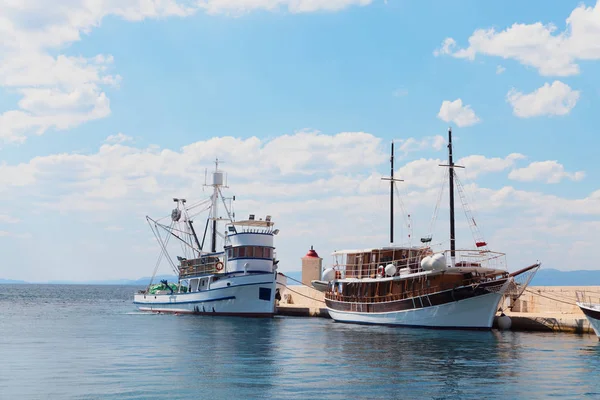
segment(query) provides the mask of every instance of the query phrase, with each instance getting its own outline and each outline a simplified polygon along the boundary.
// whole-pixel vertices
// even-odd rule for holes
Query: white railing
[[[341,278],[374,278],[385,273],[385,267],[390,264],[396,265],[396,275],[400,274],[419,272],[421,269],[420,263],[423,256],[419,255],[417,256],[409,257],[379,262],[344,263],[335,262],[333,266],[334,270],[339,271],[338,279]]]
[[[576,291],[576,300],[577,302],[582,304],[587,307],[600,310],[600,295],[599,297],[597,293],[595,297],[593,297],[584,291],[578,291],[580,290]],[[596,301],[593,300],[595,299]]]
[[[484,250],[455,250],[454,255],[454,261],[452,258],[451,251],[447,249],[444,253],[446,260],[446,265],[450,267],[480,267],[496,269],[507,270],[506,257],[505,253],[496,252]]]
[[[212,274],[219,272],[215,265],[220,262],[223,263],[216,257],[210,257],[208,258],[201,258],[181,261],[179,268],[179,275],[180,279],[189,277],[197,275]]]
[[[385,276],[385,269],[387,265],[392,264],[396,267],[396,273],[392,276],[400,276],[412,273],[424,272],[420,265],[423,258],[434,253],[428,252],[423,252],[415,256],[379,262],[367,262],[347,263],[335,261],[332,266],[336,273],[336,279],[353,278],[373,278]],[[468,267],[481,267],[507,271],[506,258],[506,254],[497,252],[474,250],[455,250],[453,260],[450,249],[442,252],[445,256],[447,268]]]

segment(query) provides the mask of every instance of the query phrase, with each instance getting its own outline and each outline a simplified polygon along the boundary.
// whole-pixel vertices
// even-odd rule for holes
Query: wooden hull
[[[369,303],[357,301],[353,302],[326,299],[326,304],[330,315],[335,321],[374,324],[399,325],[421,327],[445,328],[480,329],[490,329],[505,289],[513,281],[509,279],[477,285],[472,285],[411,298],[393,301],[373,302]]]

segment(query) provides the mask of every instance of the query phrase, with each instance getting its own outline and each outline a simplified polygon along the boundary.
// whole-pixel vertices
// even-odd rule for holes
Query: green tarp
[[[168,287],[162,283],[158,284],[150,285],[149,290],[148,290],[150,294],[156,294],[157,291],[169,291]],[[177,284],[173,283],[169,283],[168,285],[172,290],[173,288],[173,292],[178,292],[178,288]],[[181,292],[185,293],[186,291],[187,293],[187,287],[183,286],[181,288]]]

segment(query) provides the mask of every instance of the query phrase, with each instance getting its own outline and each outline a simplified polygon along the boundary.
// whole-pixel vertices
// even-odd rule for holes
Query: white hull
[[[377,313],[371,313],[339,311],[328,308],[330,316],[336,321],[343,322],[370,324],[399,325],[421,327],[454,328],[491,328],[499,303],[502,298],[502,293],[492,293],[436,306],[408,310]]]
[[[600,340],[600,319],[598,319],[600,316],[600,305],[585,303],[577,302],[576,304],[579,306],[586,316],[586,317],[597,336]]]
[[[275,273],[265,273],[231,276],[225,276],[212,283],[208,289],[197,292],[187,293],[161,294],[135,294],[134,303],[139,310],[144,311],[182,313],[193,313],[217,315],[260,316],[274,316],[275,292],[276,284]]]

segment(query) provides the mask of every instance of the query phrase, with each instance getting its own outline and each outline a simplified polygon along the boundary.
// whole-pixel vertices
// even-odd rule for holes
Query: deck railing
[[[436,286],[420,288],[416,288],[413,290],[407,290],[400,294],[388,294],[380,296],[373,296],[371,297],[354,295],[348,296],[334,292],[325,292],[325,299],[347,302],[370,303],[380,303],[396,301],[425,296],[442,291],[452,289],[454,285],[439,285]],[[465,283],[467,285],[473,283]]]
[[[390,264],[396,265],[396,273],[392,276],[400,276],[405,274],[423,272],[421,265],[421,260],[426,256],[431,254],[424,253],[416,256],[379,262],[334,263],[333,268],[338,272],[337,279],[352,278],[375,278],[385,275],[385,267]],[[497,252],[473,250],[456,250],[452,261],[451,252],[448,250],[443,252],[446,259],[446,267],[483,267],[503,270],[507,270],[505,254]]]
[[[598,307],[598,304],[600,304],[600,298],[597,294],[593,297],[588,292],[587,294],[585,290],[577,290],[575,294],[576,294],[576,301],[584,305],[589,307],[594,308]]]
[[[218,272],[216,265],[219,260],[217,259],[212,259],[208,262],[204,259],[195,259],[191,260],[186,260],[182,261],[179,267],[179,275],[180,279],[198,275],[210,274],[214,274]]]
[[[374,278],[381,273],[382,266],[385,270],[386,265],[392,264],[395,265],[397,270],[396,275],[398,275],[400,270],[412,273],[421,271],[420,262],[423,256],[415,256],[408,258],[396,259],[383,262],[367,262],[345,263],[334,263],[333,268],[341,273],[341,278]]]
[[[456,250],[455,252],[454,263],[452,263],[451,251],[447,249],[444,253],[446,260],[446,266],[463,267],[481,267],[506,270],[506,258],[505,253],[496,252],[485,250]]]

